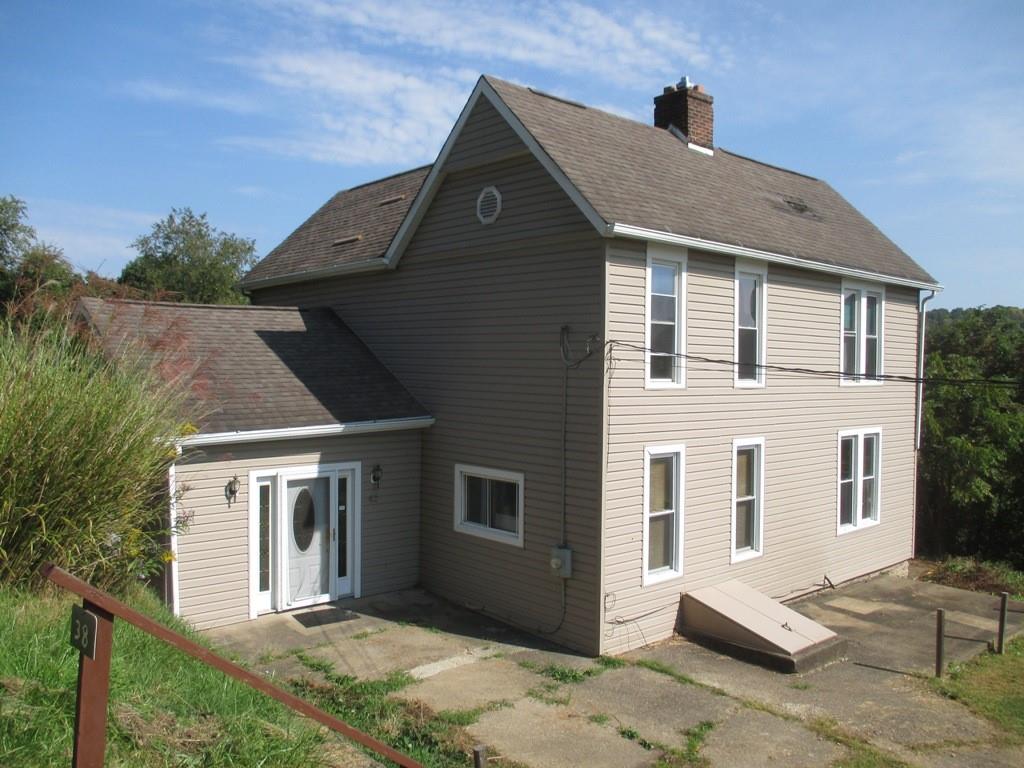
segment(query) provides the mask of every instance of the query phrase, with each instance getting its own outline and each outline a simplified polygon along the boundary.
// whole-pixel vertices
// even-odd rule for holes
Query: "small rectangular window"
[[[259,592],[268,592],[270,588],[271,562],[271,484],[261,482],[258,486],[259,492],[259,560],[258,564],[259,574]]]
[[[732,561],[735,562],[760,555],[762,550],[761,539],[763,528],[763,438],[747,438],[734,441],[733,472],[733,526]]]
[[[644,520],[646,550],[644,554],[644,583],[651,583],[681,575],[682,493],[684,449],[681,445],[646,449],[646,478]]]
[[[758,386],[764,384],[764,340],[765,290],[766,272],[763,267],[751,262],[737,261],[735,283],[735,374],[737,386]]]
[[[879,382],[882,372],[882,327],[883,301],[881,292],[860,288],[848,288],[843,291],[841,357],[842,383]]]
[[[879,519],[880,503],[880,432],[876,429],[843,431],[839,436],[838,521],[840,533],[877,523]]]
[[[685,282],[685,252],[678,249],[651,245],[648,252],[646,310],[647,317],[646,340],[646,368],[645,375],[647,386],[653,388],[683,385],[684,366]]]
[[[524,476],[519,473],[456,464],[455,479],[455,529],[466,533],[523,546],[523,495]]]

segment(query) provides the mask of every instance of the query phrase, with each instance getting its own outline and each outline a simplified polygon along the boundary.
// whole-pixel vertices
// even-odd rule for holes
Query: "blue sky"
[[[115,276],[133,254],[127,244],[175,206],[205,211],[219,228],[252,238],[263,255],[338,189],[432,161],[480,72],[526,83],[648,122],[653,95],[685,73],[714,95],[718,146],[826,179],[947,287],[935,305],[1024,304],[1024,2],[673,2],[657,3],[512,2],[493,4],[305,0],[238,2],[5,2],[0,7],[0,190],[28,201],[32,225],[79,266]]]

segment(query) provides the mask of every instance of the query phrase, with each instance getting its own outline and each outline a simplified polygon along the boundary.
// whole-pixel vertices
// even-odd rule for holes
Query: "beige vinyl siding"
[[[607,454],[605,501],[603,652],[616,653],[669,635],[676,624],[681,593],[735,577],[777,599],[812,590],[826,575],[836,583],[904,561],[912,555],[914,456],[914,385],[889,381],[880,386],[840,387],[838,381],[768,370],[765,389],[734,388],[732,367],[688,361],[685,390],[644,390],[643,353],[614,346],[607,381]],[[767,364],[837,371],[839,364],[841,278],[769,264],[767,276]],[[642,588],[642,494],[644,446],[673,443],[686,444],[683,577]],[[734,259],[690,250],[687,283],[687,354],[732,360],[734,325]],[[838,430],[876,426],[882,429],[881,522],[877,526],[837,536]],[[745,437],[764,437],[765,466],[763,556],[730,565],[732,440]],[[644,346],[645,245],[615,240],[607,250],[607,338]],[[887,287],[884,314],[884,372],[915,375],[918,296],[914,290]]]
[[[249,619],[249,471],[270,471],[297,466],[361,461],[362,480],[361,519],[362,595],[371,595],[416,585],[419,575],[420,430],[391,433],[216,446],[187,450],[175,468],[175,481],[182,495],[176,509],[189,520],[187,530],[178,536],[179,607],[182,614],[202,629]],[[229,504],[225,497],[224,486],[235,475],[241,483],[237,499]],[[373,489],[368,478],[373,465],[380,464],[385,474],[380,489]]]
[[[333,307],[438,421],[423,436],[421,578],[424,585],[440,594],[531,631],[555,629],[561,617],[561,581],[549,571],[550,548],[560,542],[560,492],[562,364],[559,351],[559,328],[571,326],[574,354],[581,354],[585,337],[601,334],[603,312],[604,242],[532,156],[510,156],[507,140],[491,141],[500,133],[489,108],[478,106],[453,152],[463,170],[448,174],[395,271],[256,291],[256,303]],[[570,373],[568,432],[568,542],[574,551],[574,575],[567,583],[567,615],[554,640],[593,654],[598,651],[602,366],[598,354]],[[457,462],[525,474],[524,548],[486,540],[454,530],[454,469]],[[491,185],[500,189],[503,202],[499,220],[485,227],[476,219],[476,199],[482,187]],[[483,165],[465,167],[472,157]]]

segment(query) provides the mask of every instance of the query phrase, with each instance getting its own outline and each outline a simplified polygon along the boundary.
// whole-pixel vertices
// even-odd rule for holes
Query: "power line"
[[[838,371],[764,364],[760,363],[741,363],[745,367],[750,367],[761,370],[803,375],[834,380],[843,380],[890,381],[913,384],[983,386],[992,386],[1014,388],[1019,386],[1018,382],[1008,379],[976,378],[919,377],[893,374],[853,375]],[[733,360],[714,358],[684,353],[659,353],[659,356],[671,357],[718,366],[733,368],[741,364]],[[646,353],[654,351],[642,345],[613,339],[605,342],[609,353],[617,346]]]

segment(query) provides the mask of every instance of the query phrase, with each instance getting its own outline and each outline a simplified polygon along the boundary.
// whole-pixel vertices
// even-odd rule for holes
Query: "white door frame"
[[[331,544],[335,541],[338,514],[337,483],[340,474],[349,474],[349,491],[352,501],[347,511],[350,524],[350,561],[351,597],[361,597],[361,462],[343,462],[249,471],[248,478],[249,618],[253,618],[269,609],[259,590],[259,495],[255,490],[259,481],[272,479],[274,507],[272,512],[271,551],[271,600],[269,611],[283,611],[331,601],[347,595],[340,593],[337,572],[337,547],[329,545],[329,592],[317,597],[293,603],[285,601],[287,565],[284,561],[287,550],[287,484],[289,480],[320,477],[327,477],[329,481],[329,493]]]

